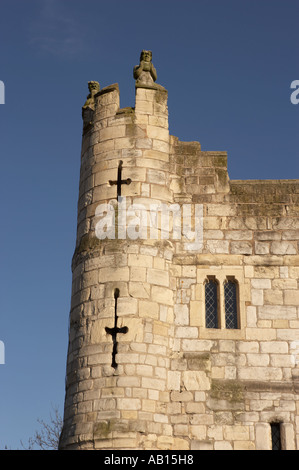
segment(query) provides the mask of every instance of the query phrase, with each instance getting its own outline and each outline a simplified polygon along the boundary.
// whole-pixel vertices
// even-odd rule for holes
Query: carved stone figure
[[[158,88],[159,86],[154,83],[156,81],[157,77],[156,69],[152,63],[152,51],[142,50],[140,57],[140,64],[135,66],[133,70],[133,74],[136,81],[136,85],[145,85],[152,86]]]
[[[100,90],[100,84],[96,81],[89,81],[88,83],[88,87],[90,92],[87,97],[86,101],[83,106],[82,109],[82,115],[84,126],[85,127],[92,123],[95,101],[95,96]]]
[[[96,81],[89,81],[88,83],[88,87],[90,92],[87,97],[86,101],[83,107],[83,108],[87,108],[88,107],[94,109],[94,97],[96,93],[100,91],[100,84]]]

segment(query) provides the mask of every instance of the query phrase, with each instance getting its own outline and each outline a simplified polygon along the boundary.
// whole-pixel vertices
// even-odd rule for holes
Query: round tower
[[[142,51],[139,64],[134,69],[133,74],[136,81],[135,108],[119,108],[119,89],[117,83],[101,89],[97,82],[89,82],[90,93],[82,110],[83,130],[76,247],[72,264],[73,280],[69,330],[64,425],[60,440],[60,449],[156,449],[158,442],[172,435],[172,428],[169,423],[167,409],[169,398],[167,385],[170,357],[173,341],[173,297],[175,287],[170,268],[173,254],[173,244],[163,234],[159,213],[160,207],[174,202],[169,183],[169,144],[167,90],[155,83],[157,75],[151,59],[151,51]]]

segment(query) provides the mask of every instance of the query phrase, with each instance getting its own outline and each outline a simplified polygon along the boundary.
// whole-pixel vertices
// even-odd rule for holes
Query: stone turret
[[[203,151],[199,142],[183,142],[168,133],[167,89],[156,83],[157,75],[150,51],[142,51],[139,64],[132,69],[135,82],[135,107],[119,109],[119,85],[114,84],[101,89],[98,82],[89,82],[89,94],[82,109],[83,129],[76,246],[72,264],[73,279],[69,330],[64,425],[60,440],[60,449],[275,449],[274,430],[282,448],[295,450],[299,445],[298,411],[299,407],[299,290],[298,214],[299,180],[231,181],[227,174],[227,152]]]
[[[99,239],[100,208],[113,201],[115,207],[125,204],[127,210],[141,203],[147,211],[151,203],[173,201],[173,193],[169,187],[169,145],[167,92],[163,87],[154,85],[152,64],[144,52],[145,59],[141,61],[136,84],[136,108],[119,109],[119,89],[117,84],[109,86],[90,94],[82,110],[84,125],[78,210],[78,225],[76,249],[73,259],[73,282],[67,374],[65,420],[61,441],[62,448],[144,448],[148,435],[159,437],[169,433],[166,406],[169,400],[167,389],[167,376],[173,339],[173,285],[170,268],[174,247],[166,240],[131,239],[127,234],[120,238],[120,225],[112,238]]]

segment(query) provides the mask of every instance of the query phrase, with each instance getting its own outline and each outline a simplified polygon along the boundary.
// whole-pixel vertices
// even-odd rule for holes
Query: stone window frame
[[[281,450],[296,450],[295,447],[296,447],[295,442],[296,437],[294,428],[293,423],[285,422],[282,417],[280,418],[275,417],[268,422],[264,423],[258,422],[255,426],[256,446],[256,450],[264,450],[271,451],[272,447],[271,424],[275,424],[275,423],[280,425],[280,430]]]
[[[245,279],[243,267],[236,267],[232,268],[215,266],[208,267],[197,267],[197,282],[192,288],[191,292],[190,309],[190,326],[197,326],[199,330],[199,339],[245,339],[246,317],[246,301],[250,301],[250,279]],[[205,284],[206,280],[213,277],[219,282],[219,310],[220,322],[218,328],[206,328],[205,323]],[[224,283],[229,279],[234,279],[238,286],[238,329],[228,329],[225,325],[225,312]]]

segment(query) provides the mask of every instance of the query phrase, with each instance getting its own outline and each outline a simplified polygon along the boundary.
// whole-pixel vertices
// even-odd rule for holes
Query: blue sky
[[[48,419],[52,404],[63,410],[65,370],[68,338],[68,319],[71,290],[71,259],[74,251],[82,126],[81,109],[88,93],[87,81],[97,79],[102,87],[118,82],[121,94],[121,107],[134,106],[133,66],[138,64],[141,49],[151,49],[159,83],[168,88],[168,98],[170,133],[185,141],[200,141],[204,150],[224,150],[228,152],[228,166],[230,179],[286,179],[299,178],[299,106],[291,103],[291,81],[299,80],[298,41],[299,0],[154,0],[150,2],[131,0],[90,1],[66,0],[0,0],[0,79],[5,85],[5,104],[0,104],[1,210],[1,279],[0,338],[5,344],[5,365],[0,365],[0,450],[6,445],[12,449],[21,448],[20,441],[26,442],[38,428],[37,418]]]

